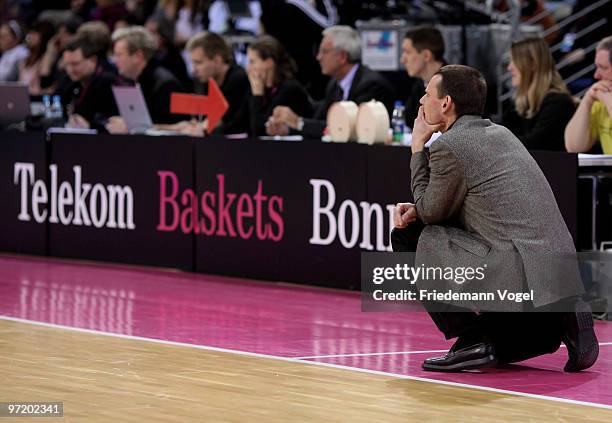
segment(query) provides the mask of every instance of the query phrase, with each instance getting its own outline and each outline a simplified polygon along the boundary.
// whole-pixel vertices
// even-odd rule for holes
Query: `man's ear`
[[[432,52],[428,49],[423,49],[422,51],[423,59],[427,62],[431,61],[433,60],[433,56]]]
[[[452,98],[448,95],[447,94],[444,98],[444,103],[443,101],[442,107],[444,110],[445,111],[450,109],[453,103]]]
[[[344,50],[340,50],[339,53],[342,63],[348,63],[349,59],[348,58],[348,52]]]
[[[146,62],[147,61],[145,55],[143,51],[139,49],[140,50],[136,50],[136,52],[134,54],[136,55],[144,61]]]
[[[212,60],[213,60],[214,64],[219,66],[223,64],[224,62],[224,61],[220,54],[215,54]]]

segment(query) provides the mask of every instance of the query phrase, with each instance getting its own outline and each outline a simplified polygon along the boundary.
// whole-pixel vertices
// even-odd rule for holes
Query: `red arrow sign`
[[[214,80],[209,77],[208,86],[208,96],[192,94],[176,93],[171,93],[170,109],[171,113],[176,114],[196,115],[200,116],[205,115],[208,117],[208,127],[210,132],[214,129],[229,107],[227,100]]]

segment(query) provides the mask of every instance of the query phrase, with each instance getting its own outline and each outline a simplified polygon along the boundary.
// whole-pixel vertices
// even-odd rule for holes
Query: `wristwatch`
[[[302,117],[298,117],[296,129],[298,131],[302,131],[304,126],[304,119]]]

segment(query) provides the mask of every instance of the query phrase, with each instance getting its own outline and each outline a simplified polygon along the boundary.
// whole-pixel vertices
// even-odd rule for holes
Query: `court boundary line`
[[[386,352],[363,353],[345,354],[330,355],[308,356],[303,356],[291,357],[293,358],[303,360],[307,359],[330,358],[356,357],[367,356],[371,356],[398,355],[402,355],[432,353],[444,353],[448,352],[448,349],[444,349],[442,350],[426,350],[408,351]]]
[[[148,342],[171,346],[193,348],[203,350],[220,352],[259,358],[269,359],[338,369],[401,379],[412,380],[462,388],[467,388],[507,395],[565,403],[603,409],[612,410],[612,405],[602,404],[529,393],[502,389],[464,383],[446,381],[414,376],[361,368],[345,366],[341,365],[272,355],[224,348],[157,339],[138,336],[121,334],[68,326],[0,315],[0,320],[10,321],[38,326],[75,332],[106,336],[123,339]]]
[[[364,353],[344,354],[330,355],[308,356],[303,356],[291,357],[293,358],[303,360],[309,359],[330,358],[358,357],[372,356],[399,355],[419,354],[428,353],[444,353],[448,352],[448,348],[443,350],[426,350],[408,351],[386,352]],[[612,342],[600,342],[598,346],[612,346]],[[566,348],[565,344],[561,344],[559,348]]]

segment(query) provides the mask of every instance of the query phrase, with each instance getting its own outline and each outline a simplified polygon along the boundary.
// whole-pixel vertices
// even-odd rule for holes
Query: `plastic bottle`
[[[43,107],[43,117],[46,119],[50,119],[52,118],[51,111],[51,99],[49,95],[43,95],[42,99]]]
[[[406,125],[405,122],[405,107],[401,101],[396,101],[395,104],[392,115],[391,123],[392,131],[392,140],[394,144],[398,144],[403,142]]]
[[[62,120],[63,118],[63,107],[62,109],[61,99],[59,95],[54,95],[52,99],[52,102],[50,110],[51,110],[51,118],[55,120]]]

